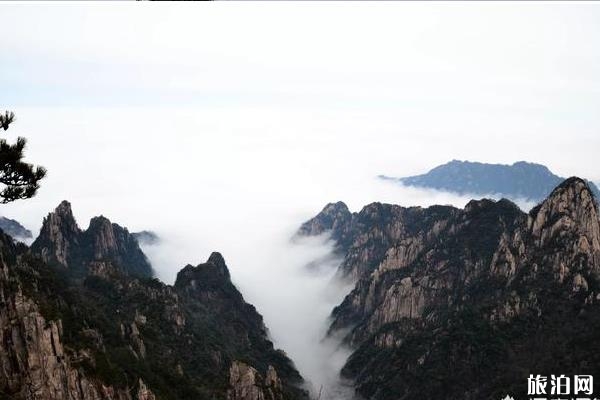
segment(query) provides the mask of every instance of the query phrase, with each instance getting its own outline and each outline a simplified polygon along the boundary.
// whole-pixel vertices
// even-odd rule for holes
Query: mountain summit
[[[30,249],[0,232],[0,392],[0,399],[23,400],[179,400],[202,399],[243,400],[307,400],[309,395],[302,389],[303,379],[285,353],[274,348],[262,317],[252,305],[246,302],[231,280],[224,257],[219,253],[213,252],[206,262],[195,266],[188,265],[181,270],[174,285],[167,285],[152,277],[152,270],[136,239],[126,229],[102,216],[93,218],[87,230],[78,228],[69,203],[64,201],[45,218],[40,234]]]
[[[337,245],[337,250],[344,258],[339,268],[340,275],[354,281],[356,286],[333,311],[329,333],[342,335],[353,351],[342,370],[343,376],[354,381],[358,392],[366,399],[391,400],[502,398],[508,392],[516,398],[526,398],[527,374],[600,374],[600,345],[595,339],[600,329],[600,220],[597,202],[588,182],[574,177],[563,181],[536,207],[526,214],[509,200],[473,200],[462,209],[448,206],[412,207],[373,203],[356,213],[331,213],[330,206],[298,230],[300,234],[320,234],[329,230]]]
[[[395,181],[407,186],[427,188],[462,194],[469,194],[482,196],[489,195],[495,195],[515,200],[523,199],[538,202],[547,196],[561,182],[565,179],[554,174],[544,165],[520,161],[510,165],[481,163],[477,162],[454,160],[445,164],[436,167],[424,174],[400,178],[389,177],[381,175],[380,178]],[[588,185],[597,197],[600,195],[598,188],[592,183],[588,181]]]
[[[140,248],[135,237],[130,234],[127,229],[113,223],[103,216],[95,217],[91,220],[88,229],[84,231],[80,229],[73,215],[69,201],[63,201],[56,209],[45,218],[39,235],[33,243],[31,247],[32,252],[38,255],[46,262],[60,265],[67,268],[76,275],[86,276],[90,268],[101,263],[111,263],[113,268],[119,269],[128,274],[149,278],[153,276],[153,270],[148,260]]]

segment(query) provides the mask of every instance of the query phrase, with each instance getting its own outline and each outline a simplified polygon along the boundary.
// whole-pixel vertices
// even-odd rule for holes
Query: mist
[[[240,292],[262,314],[276,346],[286,351],[316,393],[322,390],[322,398],[348,398],[350,394],[337,375],[349,353],[336,339],[323,340],[330,312],[351,288],[334,280],[338,262],[327,237],[291,241],[300,224],[318,213],[328,202],[344,201],[353,212],[374,201],[411,206],[446,204],[463,207],[471,197],[405,187],[375,178],[381,174],[398,177],[419,174],[453,159],[509,164],[521,160],[544,164],[559,176],[577,175],[598,182],[600,167],[597,162],[600,89],[599,24],[600,8],[590,3],[573,8],[561,3],[512,5],[501,4],[355,3],[341,4],[293,3],[217,3],[210,7],[190,3],[164,9],[160,4],[38,5],[34,8],[10,3],[2,6],[4,19],[0,32],[5,40],[0,78],[3,106],[16,113],[16,121],[4,135],[10,143],[19,135],[28,138],[27,161],[46,167],[49,172],[35,198],[2,206],[1,215],[20,221],[36,235],[45,215],[65,199],[70,201],[79,225],[85,229],[91,216],[103,215],[132,231],[152,230],[162,238],[159,246],[143,246],[160,280],[172,284],[183,265],[203,263],[214,250],[222,253]],[[519,200],[520,208],[527,211],[533,204]]]
[[[240,111],[235,118],[225,120],[221,114],[200,111],[171,112],[172,120],[157,127],[153,112],[106,110],[21,110],[18,129],[10,133],[16,135],[26,132],[31,141],[30,157],[48,168],[50,173],[36,198],[7,205],[3,213],[22,222],[36,234],[44,215],[64,199],[71,201],[78,223],[84,229],[92,216],[101,214],[133,231],[149,229],[161,237],[160,245],[143,246],[159,278],[170,285],[183,265],[204,263],[212,251],[221,251],[229,267],[234,283],[263,316],[275,345],[288,354],[307,381],[308,389],[323,399],[351,398],[352,390],[339,380],[339,371],[351,351],[340,345],[339,338],[324,339],[330,312],[352,288],[335,280],[335,272],[341,260],[332,255],[333,243],[327,236],[292,240],[301,223],[317,214],[329,202],[343,200],[354,212],[373,201],[401,204],[405,206],[447,204],[463,207],[471,197],[405,187],[376,177],[380,172],[407,175],[419,171],[418,165],[427,163],[431,166],[444,159],[443,144],[429,144],[428,159],[414,157],[409,149],[425,147],[428,137],[402,137],[402,152],[383,141],[376,147],[361,140],[347,141],[347,124],[337,127],[334,120],[320,120],[320,126],[302,124],[302,115],[281,116],[274,113]],[[292,141],[279,137],[278,130],[294,131],[298,136]],[[532,205],[521,201],[520,207],[526,210]],[[110,128],[103,116],[111,113]],[[286,126],[292,117],[297,124]],[[357,125],[353,130],[368,128]]]

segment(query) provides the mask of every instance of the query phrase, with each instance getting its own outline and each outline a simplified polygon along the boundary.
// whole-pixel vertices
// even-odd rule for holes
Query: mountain
[[[33,237],[31,231],[22,226],[18,221],[1,216],[0,217],[0,228],[3,232],[12,237],[16,239],[29,239]]]
[[[396,178],[380,176],[380,178],[399,182],[407,186],[421,187],[462,194],[483,196],[488,195],[495,195],[515,200],[523,199],[538,202],[542,200],[564,179],[554,174],[545,166],[538,164],[520,161],[511,165],[493,164],[454,160],[445,164],[436,167],[425,174],[401,178]],[[588,181],[588,185],[597,197],[600,193],[596,185]]]
[[[132,236],[137,240],[139,244],[144,245],[154,245],[159,244],[161,240],[159,236],[154,232],[153,231],[143,230],[144,231],[136,232],[132,233]]]
[[[63,201],[56,209],[45,218],[39,235],[32,244],[31,248],[33,252],[40,255],[42,259],[48,263],[68,268],[75,274],[85,277],[89,269],[101,262],[110,262],[117,268],[130,275],[149,278],[153,276],[152,268],[148,260],[140,248],[135,237],[130,234],[127,229],[112,223],[106,218],[102,216],[92,218],[89,225],[88,229],[84,231],[79,228],[73,216],[70,203]]]
[[[39,236],[29,248],[0,233],[0,391],[0,399],[25,400],[177,400],[200,399],[257,400],[308,399],[307,393],[301,387],[303,380],[284,352],[274,349],[261,315],[243,297],[231,281],[229,270],[221,254],[213,252],[205,263],[185,266],[178,274],[174,285],[167,285],[153,278],[150,265],[128,230],[101,217],[93,218],[87,230],[79,229],[68,202],[63,202],[45,219]]]
[[[353,351],[342,370],[342,375],[354,381],[358,392],[367,399],[420,399],[427,398],[462,399],[503,398],[508,394],[516,398],[527,398],[527,377],[531,374],[600,375],[600,343],[596,340],[600,327],[600,222],[597,202],[588,183],[578,178],[569,178],[557,186],[546,199],[527,214],[508,200],[473,200],[463,209],[446,206],[404,208],[396,205],[373,203],[352,214],[343,203],[330,204],[318,215],[300,228],[299,235],[314,235],[329,232],[337,244],[337,251],[344,257],[339,274],[355,282],[355,287],[333,311],[329,334],[341,334]]]

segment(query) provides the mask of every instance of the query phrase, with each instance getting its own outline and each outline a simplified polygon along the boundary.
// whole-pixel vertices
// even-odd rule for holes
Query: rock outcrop
[[[357,285],[333,312],[330,333],[345,332],[345,341],[355,349],[342,371],[344,376],[355,381],[358,392],[366,398],[383,399],[449,398],[454,399],[497,398],[508,393],[524,398],[528,373],[600,373],[596,354],[600,346],[590,341],[600,327],[600,223],[597,203],[587,183],[579,178],[570,178],[553,190],[549,197],[527,214],[509,201],[473,200],[463,210],[450,207],[410,208],[374,203],[336,225],[344,241],[338,245],[345,257],[339,273],[355,280]]]
[[[205,263],[181,269],[174,286],[147,277],[149,266],[135,239],[123,228],[102,217],[93,218],[87,231],[79,230],[67,201],[63,203],[45,219],[41,234],[31,249],[0,234],[0,398],[19,400],[131,400],[246,399],[252,392],[264,400],[307,399],[307,394],[301,387],[303,380],[283,351],[274,349],[261,316],[252,305],[247,303],[232,282],[224,257],[214,252]],[[243,389],[252,370],[257,391]]]
[[[82,362],[90,359],[90,354],[84,350],[77,352],[63,346],[62,337],[64,333],[62,321],[49,319],[42,314],[41,306],[23,291],[23,286],[33,284],[14,272],[14,263],[21,256],[25,248],[12,246],[4,235],[0,239],[0,366],[0,398],[39,400],[64,399],[75,400],[155,400],[153,394],[140,379],[138,385],[119,387],[105,384],[87,375],[80,367]],[[27,271],[34,274],[36,270]],[[138,396],[131,395],[137,391]]]
[[[57,263],[69,268],[69,261],[79,252],[81,247],[79,242],[82,232],[78,226],[72,213],[71,206],[68,201],[63,201],[57,208],[44,219],[39,235],[32,245],[32,250],[36,252],[41,256],[43,260],[49,263]]]
[[[111,222],[103,216],[92,218],[87,230],[83,231],[78,227],[72,212],[70,203],[64,200],[56,209],[45,218],[39,235],[31,246],[32,251],[48,263],[61,265],[71,270],[75,275],[86,276],[91,264],[99,262],[110,262],[114,268],[123,269],[124,273],[141,277],[152,277],[153,273],[151,265],[140,248],[137,239],[129,233],[127,229]]]
[[[227,394],[227,400],[284,400],[281,381],[278,377],[275,369],[269,365],[264,377],[254,368],[240,361],[234,361],[230,368],[230,388]]]

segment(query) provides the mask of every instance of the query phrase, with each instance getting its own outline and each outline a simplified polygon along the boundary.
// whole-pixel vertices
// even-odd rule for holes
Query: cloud
[[[36,198],[3,206],[2,213],[37,231],[44,216],[65,198],[71,201],[80,225],[99,213],[135,231],[150,229],[165,239],[159,247],[146,248],[162,280],[171,283],[181,266],[203,262],[213,250],[222,252],[242,293],[263,315],[277,345],[285,349],[317,387],[333,382],[345,351],[330,357],[334,345],[318,341],[329,310],[345,290],[330,284],[336,260],[327,257],[331,248],[327,242],[292,244],[288,241],[300,223],[316,214],[327,202],[344,200],[354,212],[373,200],[405,205],[466,204],[469,198],[407,188],[379,181],[376,175],[406,176],[424,172],[451,159],[509,163],[522,159],[545,164],[561,176],[577,175],[600,180],[596,151],[600,146],[598,103],[600,99],[599,10],[595,4],[546,4],[542,5],[390,3],[272,3],[198,5],[122,4],[22,5],[1,3],[3,48],[1,83],[4,106],[13,108],[18,119],[5,136],[13,141],[18,134],[28,138],[27,159],[50,170]],[[306,270],[305,265],[319,259],[320,270]]]

